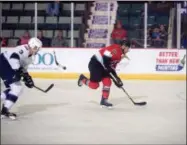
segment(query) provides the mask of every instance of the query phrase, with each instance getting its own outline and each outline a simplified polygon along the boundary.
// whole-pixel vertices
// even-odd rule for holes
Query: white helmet
[[[39,50],[42,46],[42,42],[37,38],[35,37],[31,37],[33,38],[29,39],[28,44],[31,49],[32,49],[36,48],[39,52]]]

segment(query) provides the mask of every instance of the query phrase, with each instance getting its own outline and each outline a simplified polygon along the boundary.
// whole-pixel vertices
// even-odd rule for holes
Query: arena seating
[[[34,36],[34,21],[35,23],[34,14],[34,3],[30,2],[26,2],[22,3],[18,2],[3,2],[2,19],[3,24],[2,25],[2,29],[3,29],[2,33],[4,37],[8,38],[8,45],[15,46],[17,41],[19,37],[23,35],[24,30],[29,30],[31,36]],[[47,2],[39,2],[38,5],[38,18],[37,16],[38,28],[40,30],[45,30],[45,36],[51,38],[55,37],[58,30],[63,30],[63,36],[66,38],[70,46],[70,41],[71,31],[70,33],[71,25],[71,6],[70,2],[61,2],[60,12],[58,16],[50,16],[46,14]],[[144,37],[143,28],[144,30],[144,16],[143,18],[144,4],[142,3],[136,3],[124,2],[120,1],[117,13],[117,20],[121,20],[124,27],[127,30],[129,39],[133,39],[142,40]],[[86,29],[85,25],[85,30],[81,30],[83,24],[86,25],[87,19],[84,15],[89,13],[85,2],[75,2],[74,11],[74,41],[75,47],[81,47],[83,41],[82,39]],[[168,25],[169,17],[169,11],[163,12],[158,11],[151,8],[148,11],[148,27],[152,27],[156,24],[164,24]]]
[[[2,25],[3,32],[3,36],[8,38],[9,40],[9,45],[13,46],[17,44],[16,43],[14,44],[19,37],[23,35],[24,30],[28,30],[31,34],[31,36],[34,36],[34,3],[28,2],[24,3],[14,2],[4,2],[3,5],[2,16],[3,14],[2,20],[3,24]],[[69,43],[70,44],[71,14],[70,7],[70,3],[63,3],[61,4],[61,8],[59,16],[48,16],[46,13],[47,4],[46,2],[44,3],[38,3],[38,16],[37,20],[38,24],[38,29],[41,30],[45,30],[45,36],[51,38],[55,36],[56,36],[56,31],[59,30],[63,30],[64,32],[63,34]],[[83,3],[77,3],[75,4],[74,21],[74,35],[75,47],[79,46],[78,45],[78,40],[80,37],[80,26],[83,22],[83,17],[86,10],[85,8],[85,4]]]
[[[144,4],[142,3],[134,3],[134,4],[126,2],[118,2],[119,5],[117,15],[117,19],[122,21],[122,23],[124,27],[128,32],[128,35],[129,39],[143,39],[143,32],[142,32],[144,28],[144,17],[143,19]],[[156,24],[163,24],[168,25],[169,19],[169,11],[163,12],[157,11],[153,11],[149,10],[148,13],[148,27],[154,26]]]

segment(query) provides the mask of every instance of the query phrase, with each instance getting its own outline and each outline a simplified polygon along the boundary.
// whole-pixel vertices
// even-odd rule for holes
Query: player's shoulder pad
[[[10,55],[10,59],[16,59],[20,60],[20,56],[16,53],[15,52]]]
[[[110,51],[106,50],[104,52],[104,56],[111,57],[112,57],[112,55]]]

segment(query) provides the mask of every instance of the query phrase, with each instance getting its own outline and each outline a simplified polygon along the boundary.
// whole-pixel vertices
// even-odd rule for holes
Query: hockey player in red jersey
[[[92,56],[88,66],[90,73],[90,79],[86,78],[83,74],[81,74],[78,80],[78,86],[82,86],[84,84],[88,86],[89,88],[93,89],[97,89],[99,86],[99,82],[103,82],[102,97],[100,103],[100,105],[108,107],[112,107],[113,105],[107,101],[109,96],[111,84],[112,84],[111,77],[110,73],[111,74],[114,76],[116,81],[114,81],[115,85],[120,88],[121,86],[122,88],[123,84],[121,80],[117,74],[115,70],[115,69],[117,65],[122,59],[122,58],[126,57],[126,54],[129,50],[130,46],[130,42],[128,41],[122,41],[121,45],[115,44],[109,46],[104,48],[101,48],[98,52],[98,53]]]

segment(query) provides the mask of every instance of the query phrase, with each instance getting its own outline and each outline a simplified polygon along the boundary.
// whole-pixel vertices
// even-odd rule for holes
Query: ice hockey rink
[[[35,89],[29,89],[25,88],[23,95],[19,99],[17,103],[12,110],[17,113],[18,119],[14,121],[8,120],[1,120],[1,144],[154,144],[186,144],[186,85],[185,81],[147,81],[133,80],[124,81],[124,87],[131,95],[135,101],[147,101],[147,106],[134,106],[122,90],[118,89],[114,85],[111,89],[110,102],[114,104],[114,108],[112,109],[100,108],[99,104],[101,93],[101,87],[97,90],[92,90],[84,86],[82,88],[78,88],[76,80],[57,80],[35,79],[36,84],[45,89],[49,84],[54,83],[55,85],[52,90],[45,94]]]

